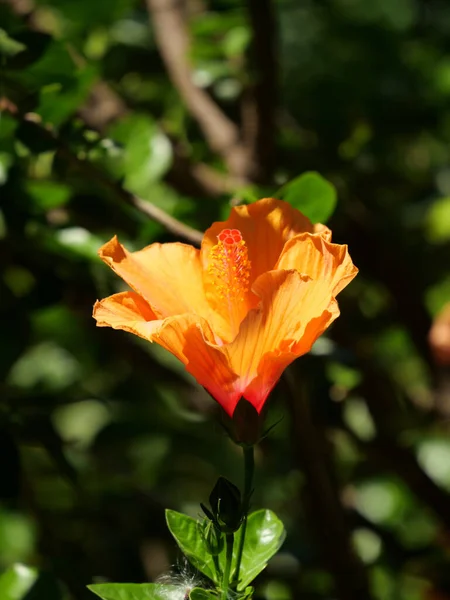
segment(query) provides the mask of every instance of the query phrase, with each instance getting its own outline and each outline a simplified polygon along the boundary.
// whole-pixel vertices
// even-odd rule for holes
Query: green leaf
[[[426,233],[429,241],[434,244],[440,244],[447,243],[450,239],[450,197],[444,197],[434,201],[427,215],[426,224]]]
[[[5,572],[0,577],[0,598],[3,600],[20,600],[24,599],[36,581],[38,576],[38,573],[36,569],[28,567],[22,564],[16,564]]]
[[[162,178],[170,166],[172,159],[172,148],[169,140],[157,126],[153,120],[145,115],[136,114],[122,120],[112,128],[111,137],[123,145],[123,153],[122,174],[124,178],[124,186],[134,193],[145,196],[149,186]]]
[[[252,35],[248,27],[241,25],[229,30],[226,34],[222,44],[225,55],[229,57],[234,57],[242,55],[247,49],[250,43]]]
[[[213,592],[209,590],[206,590],[202,588],[195,588],[193,589],[192,589],[189,595],[189,599],[192,600],[217,600],[217,595]]]
[[[180,600],[180,586],[157,584],[151,583],[147,584],[113,583],[106,583],[104,584],[93,584],[86,587],[90,590],[104,600]]]
[[[47,180],[32,180],[27,183],[26,188],[28,193],[31,197],[35,207],[44,211],[59,207],[67,203],[70,197],[71,189],[66,185],[55,181]]]
[[[214,565],[213,557],[207,552],[201,532],[200,523],[191,517],[175,511],[166,509],[166,520],[169,529],[181,550],[195,567],[214,582],[220,583]]]
[[[0,28],[0,55],[13,56],[26,49],[26,47],[23,43],[19,42],[8,36],[7,32],[3,29]]]
[[[325,223],[330,218],[334,211],[337,203],[337,196],[336,191],[333,185],[316,172],[306,172],[283,186],[274,196],[289,202],[294,207],[299,210],[304,214],[314,223]]]
[[[266,566],[271,557],[275,555],[281,546],[285,538],[285,530],[283,524],[273,511],[262,509],[249,515],[243,554],[240,570],[240,578],[239,589],[245,589]],[[236,557],[234,552],[233,561],[233,567]],[[235,543],[235,550],[239,544]],[[235,537],[239,538],[239,534]]]
[[[273,512],[269,510],[262,509],[249,515],[248,520],[246,537],[240,571],[240,580],[239,589],[245,589],[266,566],[270,558],[278,551],[285,538],[285,532],[283,524]],[[189,516],[170,510],[166,510],[166,518],[169,529],[183,552],[194,566],[213,581],[219,584],[219,578],[216,574],[213,558],[207,553],[202,536],[199,522]],[[235,540],[232,565],[232,570],[235,570],[239,539],[242,532],[242,527],[235,536]],[[225,563],[226,548],[219,555],[219,566],[223,570]]]

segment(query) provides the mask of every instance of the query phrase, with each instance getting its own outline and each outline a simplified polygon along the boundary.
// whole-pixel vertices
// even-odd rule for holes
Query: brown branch
[[[36,115],[26,115],[21,118],[38,128],[36,133],[55,143],[59,152],[65,159],[68,163],[77,168],[90,179],[100,184],[101,186],[110,191],[119,199],[132,206],[154,221],[159,223],[176,236],[184,239],[196,245],[200,245],[203,235],[201,232],[181,222],[150,202],[142,199],[125,189],[121,185],[114,181],[103,171],[88,161],[79,158],[59,136],[52,130],[36,122]]]
[[[244,94],[243,125],[243,135],[245,143],[249,146],[251,159],[254,170],[253,177],[256,181],[269,182],[273,170],[276,153],[275,148],[277,90],[276,33],[276,24],[272,0],[248,0],[248,12],[253,33],[253,37],[250,54],[250,67],[252,80],[249,87]]]
[[[308,512],[319,543],[324,560],[334,580],[337,594],[340,600],[370,600],[371,596],[366,572],[353,550],[348,524],[340,499],[337,485],[332,475],[332,468],[327,450],[327,442],[321,431],[315,427],[312,421],[304,391],[296,380],[292,369],[288,369],[284,377],[287,389],[288,407],[291,414],[292,430],[295,458],[306,478],[304,489],[305,506]]]
[[[242,180],[220,172],[203,163],[193,163],[176,141],[171,139],[172,143],[173,158],[171,167],[165,177],[166,181],[181,193],[197,197],[215,198],[224,194],[234,193],[236,189],[242,185]],[[105,132],[111,123],[130,114],[129,108],[120,96],[104,81],[98,81],[93,87],[85,104],[79,109],[78,114],[87,126],[101,133]]]
[[[228,118],[211,97],[202,89],[195,85],[192,75],[192,70],[189,60],[190,44],[182,0],[146,0],[159,50],[166,67],[169,76],[173,84],[179,92],[189,111],[198,123],[211,149],[224,159],[231,174],[237,177],[245,178],[248,171],[248,153],[241,141],[239,128],[232,120]]]

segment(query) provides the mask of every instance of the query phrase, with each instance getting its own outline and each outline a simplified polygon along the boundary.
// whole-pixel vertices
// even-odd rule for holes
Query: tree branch
[[[204,163],[193,163],[176,142],[172,139],[173,161],[170,169],[165,178],[169,184],[182,193],[196,197],[214,198],[226,194],[231,194],[246,182],[242,179],[220,172]],[[130,111],[127,105],[120,95],[105,81],[100,80],[94,83],[86,101],[78,110],[78,114],[88,127],[104,134],[110,124],[119,119],[128,115]],[[23,19],[31,30],[42,31],[42,21],[39,17],[39,7],[35,6],[33,0],[2,0],[9,5],[12,11]],[[72,50],[72,57],[79,64],[83,64],[85,60]]]
[[[233,121],[229,119],[209,95],[195,84],[192,77],[192,70],[189,61],[189,36],[183,8],[183,2],[179,0],[146,0],[153,25],[158,47],[170,78],[173,84],[179,92],[189,111],[198,123],[211,149],[224,159],[231,174],[238,177],[246,177],[247,172],[248,154],[247,150],[241,142],[239,129]]]
[[[154,221],[159,223],[176,236],[184,239],[196,245],[200,245],[203,237],[201,232],[181,222],[150,202],[142,199],[123,188],[121,185],[109,178],[106,173],[88,161],[79,158],[61,138],[52,130],[37,123],[34,115],[26,115],[21,118],[38,128],[37,133],[54,142],[59,152],[65,159],[70,164],[77,168],[90,179],[98,183],[103,187],[111,191],[115,196],[138,210]]]

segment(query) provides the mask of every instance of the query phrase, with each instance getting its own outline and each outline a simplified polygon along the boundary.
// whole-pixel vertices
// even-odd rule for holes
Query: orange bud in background
[[[429,343],[434,358],[437,364],[444,365],[450,365],[450,304],[448,302],[434,320],[429,333]]]

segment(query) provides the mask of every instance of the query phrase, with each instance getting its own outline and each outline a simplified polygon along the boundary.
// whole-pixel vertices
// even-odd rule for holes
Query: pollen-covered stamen
[[[243,301],[249,286],[249,281],[251,264],[248,258],[248,250],[240,231],[236,229],[223,229],[217,237],[219,242],[210,250],[208,271],[215,289],[216,293],[220,298],[235,302],[236,300]]]
[[[236,229],[223,229],[217,237],[217,244],[212,247],[209,253],[205,284],[207,297],[212,307],[225,319],[227,331],[222,331],[222,341],[231,341],[238,333],[239,327],[249,308],[248,299],[251,265],[248,255],[248,249],[240,231]]]

